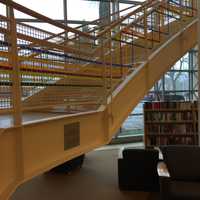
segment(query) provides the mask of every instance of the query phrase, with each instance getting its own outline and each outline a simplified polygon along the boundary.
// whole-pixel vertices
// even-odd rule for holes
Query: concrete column
[[[106,25],[110,23],[110,2],[108,1],[109,2],[100,1],[99,10],[99,17],[101,18],[105,18],[101,21],[101,25]]]

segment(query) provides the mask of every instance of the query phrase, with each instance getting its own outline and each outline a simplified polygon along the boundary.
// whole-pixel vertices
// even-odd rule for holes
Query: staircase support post
[[[9,63],[11,67],[12,65],[12,84],[13,82],[12,89],[12,104],[14,112],[13,114],[14,118],[14,125],[16,126],[20,126],[22,123],[22,118],[21,91],[21,82],[20,69],[18,61],[18,54],[17,41],[16,24],[16,20],[15,20],[13,7],[9,6],[7,6],[7,15],[10,21],[9,21],[8,25],[10,32],[8,39],[9,45],[10,43],[9,50],[10,55],[9,58]]]
[[[13,133],[15,140],[15,146],[14,150],[16,166],[16,173],[14,177],[13,175],[13,183],[11,187],[10,191],[14,191],[17,186],[24,180],[24,140],[23,136],[22,117],[22,103],[21,76],[20,67],[18,57],[17,35],[17,29],[16,20],[14,14],[14,8],[10,5],[6,6],[7,16],[9,20],[8,25],[9,33],[8,42],[9,60],[9,64],[12,68],[11,81],[12,79],[12,97],[13,117],[13,121],[14,129]],[[8,0],[8,2],[12,2],[12,0]]]

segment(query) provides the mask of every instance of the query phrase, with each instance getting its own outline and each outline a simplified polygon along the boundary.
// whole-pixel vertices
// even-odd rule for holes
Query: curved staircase
[[[90,24],[95,24],[86,32],[82,32],[83,26],[74,29],[54,21],[46,17],[12,1],[0,0],[0,4],[7,6],[8,10],[7,15],[0,15],[1,20],[0,27],[0,75],[1,79],[0,90],[0,157],[1,161],[0,170],[0,200],[8,199],[17,186],[31,178],[95,148],[108,143],[132,110],[144,96],[160,78],[177,61],[197,43],[197,8],[195,0],[178,1],[174,0],[165,1],[149,0],[138,6],[133,6],[118,12],[119,17],[112,22],[112,14],[108,20],[102,19],[96,20]],[[16,22],[14,15],[14,9],[42,21],[62,31],[55,33],[47,31],[21,23]]]

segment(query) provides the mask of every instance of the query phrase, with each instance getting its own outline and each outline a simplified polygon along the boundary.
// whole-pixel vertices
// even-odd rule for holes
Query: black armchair
[[[160,190],[161,200],[200,200],[200,147],[194,146],[165,146],[167,147],[161,147],[162,154],[163,152],[164,163],[159,163],[158,167],[158,171],[160,179]]]
[[[128,149],[124,149],[122,153],[123,157],[118,159],[118,174],[119,188],[122,190],[131,190],[150,191],[159,191],[159,178],[157,172],[157,166],[159,159],[159,154],[158,150],[152,149],[134,149],[126,148]]]

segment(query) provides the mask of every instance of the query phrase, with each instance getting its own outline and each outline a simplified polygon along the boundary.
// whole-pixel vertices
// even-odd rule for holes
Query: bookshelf
[[[198,119],[197,100],[192,102],[148,102],[144,104],[144,122],[145,134],[144,138],[145,146],[151,146],[170,145],[179,144],[194,145],[198,145]]]

